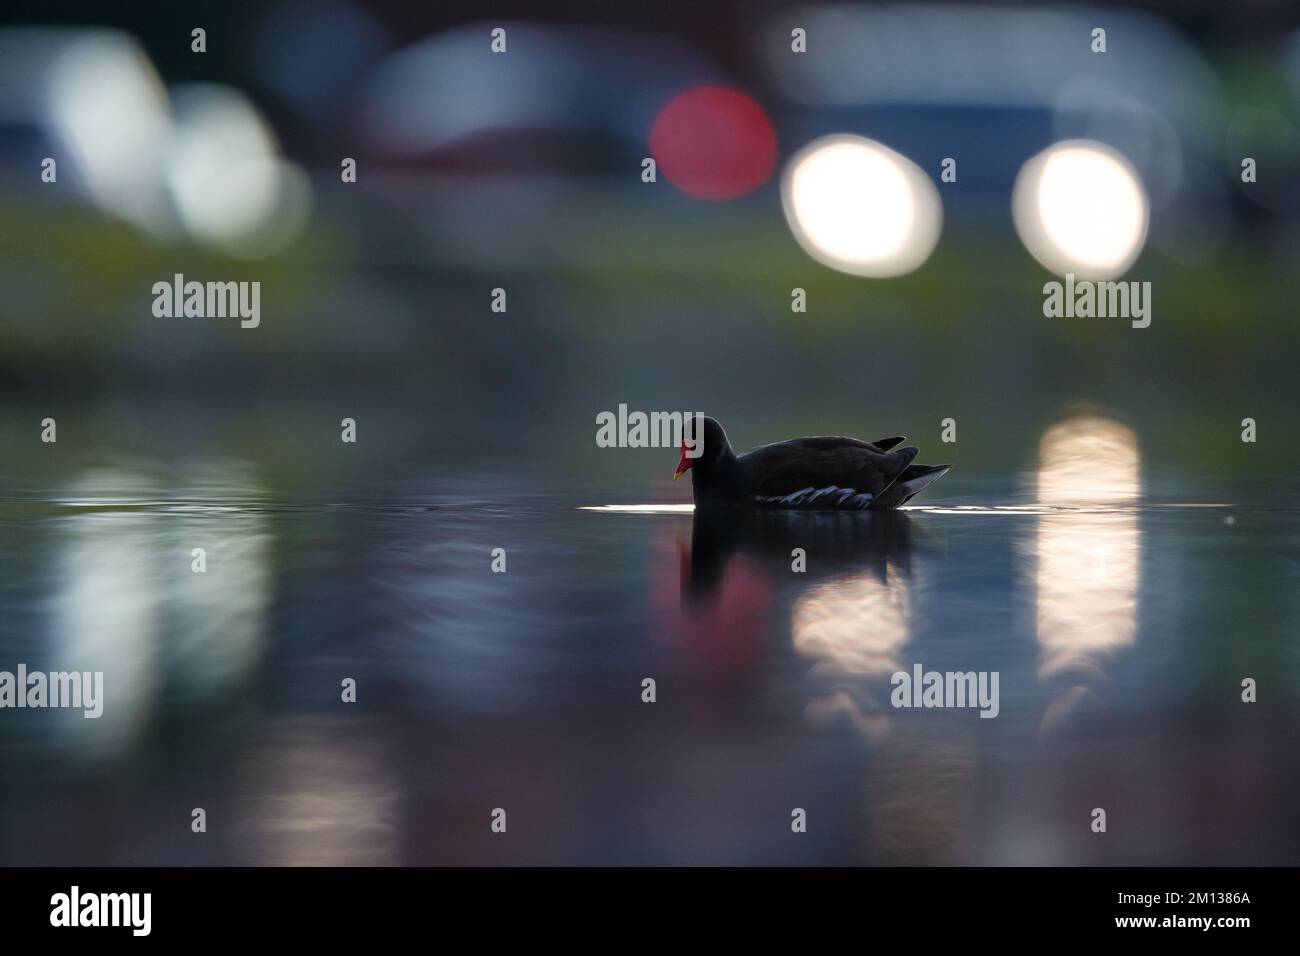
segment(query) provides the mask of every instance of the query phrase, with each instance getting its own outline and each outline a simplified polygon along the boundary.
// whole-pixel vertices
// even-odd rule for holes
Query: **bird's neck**
[[[705,467],[696,466],[692,470],[692,482],[694,496],[698,502],[701,498],[723,499],[743,496],[743,490],[740,486],[739,461],[730,448],[726,448],[718,458]]]

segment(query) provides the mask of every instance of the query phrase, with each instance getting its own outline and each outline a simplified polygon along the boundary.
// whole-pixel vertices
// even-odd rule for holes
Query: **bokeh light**
[[[169,161],[168,181],[183,224],[192,237],[232,255],[254,258],[271,254],[295,239],[305,224],[310,210],[310,187],[304,172],[279,157],[277,140],[254,105],[239,91],[218,85],[197,85],[179,90],[175,98],[176,122],[173,147]]]
[[[717,201],[734,199],[752,192],[769,179],[776,166],[776,137],[772,124],[763,108],[751,98],[731,88],[720,86],[703,86],[691,89],[675,97],[660,111],[650,130],[650,148],[658,169],[674,186],[693,197]]]
[[[789,161],[782,183],[783,205],[791,230],[804,249],[816,259],[837,270],[867,277],[886,277],[904,274],[918,268],[929,256],[937,242],[942,222],[942,206],[937,190],[921,169],[902,155],[872,140],[845,135],[822,138],[808,145]]]
[[[162,160],[171,133],[166,90],[139,42],[124,34],[108,30],[71,33],[59,39],[60,49],[49,69],[48,92],[49,118],[56,135],[79,172],[89,197],[98,207],[154,232],[163,232],[163,200],[157,187]]]
[[[1055,144],[1027,161],[1016,178],[1012,202],[1015,227],[1028,251],[1047,268],[1058,274],[1073,273],[1086,279],[1109,279],[1123,274],[1138,257],[1146,241],[1150,204],[1139,175],[1121,154],[1100,142],[1074,139]]]

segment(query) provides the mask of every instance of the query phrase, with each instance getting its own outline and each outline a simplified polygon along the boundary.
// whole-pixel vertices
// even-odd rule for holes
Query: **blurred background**
[[[941,417],[958,417],[963,472],[1018,466],[1065,402],[1100,401],[1140,426],[1149,467],[1186,477],[1233,467],[1211,435],[1231,436],[1246,415],[1267,423],[1247,469],[1290,466],[1291,446],[1273,426],[1290,407],[1296,323],[1289,320],[1300,187],[1300,43],[1290,5],[1206,2],[1124,7],[686,4],[620,10],[502,4],[487,21],[464,9],[403,4],[104,5],[65,3],[3,33],[3,370],[5,446],[14,460],[42,416],[63,419],[59,455],[236,451],[303,482],[339,468],[444,468],[446,461],[526,461],[580,476],[609,469],[662,484],[657,456],[598,454],[590,437],[596,411],[617,407],[708,411],[733,428],[738,445],[812,431],[936,433]],[[1136,334],[1115,321],[1044,321],[1041,285],[1051,278],[1018,239],[1009,208],[1020,167],[1055,142],[1082,138],[1114,147],[1131,163],[1149,203],[1151,225],[1127,278],[1153,282],[1153,326]],[[781,209],[780,178],[788,160],[819,137],[842,133],[870,137],[916,164],[942,197],[942,231],[927,259],[904,276],[874,282],[818,264],[803,251]],[[155,320],[151,285],[178,272],[194,278],[261,280],[265,321],[255,332],[217,321]],[[654,123],[679,96],[719,85],[746,99],[707,101],[669,115],[687,137],[704,129],[728,156],[721,199],[700,199],[689,144],[662,158],[656,184],[640,179]],[[363,423],[364,457],[326,440],[346,413]],[[810,52],[792,54],[790,31],[803,24]],[[58,184],[41,182],[42,158],[58,159]],[[493,27],[507,29],[508,53],[490,52]],[[1242,157],[1257,159],[1258,182],[1241,183]],[[943,158],[958,160],[956,183],[939,182]],[[507,289],[508,313],[490,311],[492,289]],[[207,53],[191,53],[191,29],[207,30]],[[790,312],[794,287],[807,290],[808,313]],[[1091,30],[1107,29],[1106,53],[1091,53]],[[356,159],[357,183],[341,183],[342,159]]]
[[[0,667],[105,669],[110,699],[102,721],[0,713],[0,862],[977,862],[1297,862],[1297,759],[1285,743],[1297,716],[1295,416],[1300,213],[1300,13],[1293,4],[1189,0],[1113,5],[708,2],[426,4],[327,0],[260,4],[7,4],[0,18]],[[957,465],[897,527],[798,524],[703,535],[687,514],[577,511],[582,506],[689,502],[672,450],[597,449],[594,416],[620,406],[715,415],[739,449],[800,434],[909,435],[927,461]],[[1003,669],[1003,717],[991,722],[937,714],[908,723],[880,709],[889,670],[915,662]],[[1043,317],[1043,284],[1065,274],[1151,282],[1151,323]],[[260,281],[262,322],[154,316],[154,282]],[[1092,841],[1077,814],[1111,803],[1128,811],[1124,840]],[[1242,716],[1241,677],[1268,677],[1270,705]],[[491,841],[488,811],[519,807],[517,842]],[[675,679],[652,718],[638,699],[647,672]],[[823,823],[791,844],[789,807],[815,806]],[[815,571],[791,584],[788,550],[808,540]],[[194,805],[222,822],[204,839],[188,832]],[[361,679],[358,704],[338,704],[341,677]],[[508,549],[508,575],[487,571],[492,547]],[[210,571],[190,572],[195,546],[208,548]],[[357,443],[338,440],[343,417],[356,419]]]

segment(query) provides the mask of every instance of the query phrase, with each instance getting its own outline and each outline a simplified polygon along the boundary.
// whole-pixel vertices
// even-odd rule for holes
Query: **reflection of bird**
[[[682,443],[682,453],[675,477],[691,470],[696,507],[734,505],[793,510],[887,510],[900,506],[950,469],[949,465],[912,465],[918,450],[912,447],[892,451],[904,438],[888,438],[872,443],[844,437],[809,437],[761,446],[738,456],[733,452],[723,429],[715,419],[703,417],[703,436]]]
[[[866,519],[842,514],[788,514],[727,508],[695,510],[688,570],[682,581],[694,594],[709,594],[720,584],[729,563],[740,550],[773,569],[788,568],[794,548],[802,548],[808,559],[807,574],[810,579],[869,570],[883,585],[899,574],[909,574],[914,533],[906,513],[875,514]]]

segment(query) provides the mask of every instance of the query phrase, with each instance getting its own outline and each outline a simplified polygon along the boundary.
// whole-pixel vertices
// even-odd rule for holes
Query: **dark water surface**
[[[987,488],[951,481],[902,514],[769,514],[733,521],[619,500],[512,494],[491,483],[396,484],[339,500],[296,500],[259,493],[245,474],[157,486],[133,472],[90,470],[57,495],[17,492],[0,502],[0,670],[103,670],[106,702],[98,721],[69,710],[0,710],[0,864],[772,863],[975,864],[1300,863],[1296,561],[1300,512],[1221,500],[1133,499],[1091,480],[1083,500],[1069,500],[1048,473]],[[924,670],[998,672],[998,716],[982,720],[975,709],[901,709],[890,706],[891,673]],[[1258,681],[1258,703],[1242,703],[1242,679]],[[191,833],[191,811],[206,810],[207,833]],[[1093,808],[1106,809],[1107,833],[1092,833]],[[357,680],[357,702],[340,701],[343,679]],[[206,549],[207,572],[192,572],[193,548]],[[490,831],[494,809],[506,810],[507,833]],[[505,549],[506,573],[492,573],[492,549]],[[807,833],[791,832],[794,809],[806,811]],[[643,679],[654,678],[656,702],[642,702]],[[792,571],[794,548],[806,553],[806,572]]]

